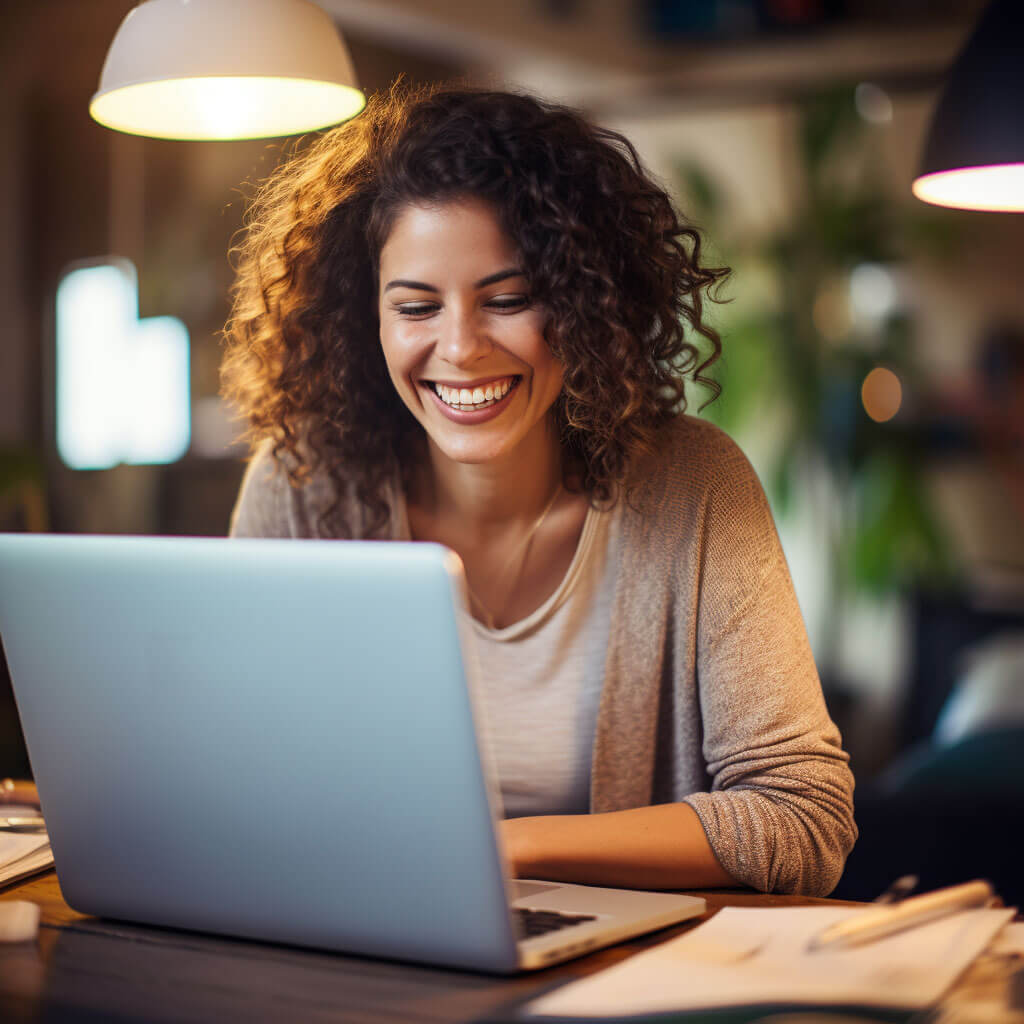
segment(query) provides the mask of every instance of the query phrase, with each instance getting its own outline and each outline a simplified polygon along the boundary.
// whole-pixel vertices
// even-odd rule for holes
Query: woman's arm
[[[700,718],[698,733],[710,785],[708,790],[679,795],[695,810],[722,865],[732,876],[761,891],[826,895],[836,885],[857,832],[853,819],[853,779],[838,731],[829,717],[804,624],[770,509],[755,471],[735,443],[713,428],[704,428],[704,451],[713,470],[702,520],[695,670]]]
[[[516,877],[544,879],[604,886],[644,889],[679,889],[735,887],[740,884],[724,870],[713,853],[696,812],[685,803],[671,803],[606,813],[512,818],[501,822],[502,838],[510,872]]]
[[[683,879],[694,862],[689,851],[706,842],[725,877],[762,891],[825,895],[835,886],[856,833],[852,812],[853,781],[837,730],[828,717],[810,647],[771,514],[756,475],[736,445],[710,423],[682,420],[649,472],[634,513],[623,509],[623,563],[594,749],[591,809],[598,815],[636,807],[638,815],[685,815],[677,803],[685,803],[699,818],[704,838],[687,830],[653,829],[650,836],[681,843],[678,857],[656,857],[655,866],[680,866]],[[649,880],[651,861],[635,848],[627,861]],[[630,834],[609,838],[619,851],[637,842]],[[586,867],[597,859],[593,850],[576,851]],[[666,575],[651,570],[663,564]]]

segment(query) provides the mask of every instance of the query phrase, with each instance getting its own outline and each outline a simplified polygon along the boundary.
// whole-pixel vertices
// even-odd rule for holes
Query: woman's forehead
[[[405,274],[410,264],[427,268],[454,269],[465,266],[476,273],[482,261],[514,264],[517,259],[517,246],[505,230],[496,207],[486,201],[474,198],[454,200],[442,203],[406,205],[398,211],[381,251],[381,268],[400,265]]]

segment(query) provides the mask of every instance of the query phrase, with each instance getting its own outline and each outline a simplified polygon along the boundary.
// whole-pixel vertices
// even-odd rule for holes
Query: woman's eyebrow
[[[384,288],[384,293],[396,287],[406,287],[412,289],[433,292],[438,292],[437,288],[431,285],[416,281],[401,279],[396,279],[389,282]]]
[[[523,275],[519,268],[511,267],[491,274],[474,283],[474,288],[479,289],[506,279]],[[384,293],[395,287],[406,287],[412,289],[437,293],[439,289],[432,285],[422,282],[404,279],[396,279],[387,283],[384,288]]]
[[[481,279],[475,283],[474,287],[478,289],[512,277],[523,276],[522,271],[518,268],[514,267],[510,267],[487,276]]]

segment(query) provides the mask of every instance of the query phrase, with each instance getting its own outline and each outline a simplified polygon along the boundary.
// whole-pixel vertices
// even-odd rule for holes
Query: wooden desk
[[[0,892],[0,900],[27,899],[42,907],[42,926],[37,946],[0,946],[0,1021],[89,1022],[172,1021],[206,1022],[245,1021],[344,1022],[354,1024],[427,1024],[434,1022],[469,1022],[512,1001],[526,998],[557,983],[591,973],[694,926],[705,917],[660,931],[553,968],[512,979],[257,943],[118,923],[79,915],[65,904],[53,871]],[[729,891],[704,892],[711,915],[725,905],[792,906],[833,901]]]

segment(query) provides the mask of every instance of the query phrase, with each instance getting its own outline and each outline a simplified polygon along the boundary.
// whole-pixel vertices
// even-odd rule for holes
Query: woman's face
[[[383,350],[394,387],[439,452],[460,463],[485,463],[513,455],[527,439],[535,443],[543,438],[548,414],[562,387],[563,367],[552,355],[544,338],[545,312],[532,305],[517,250],[488,202],[468,199],[432,206],[407,206],[400,212],[381,251],[379,297],[380,331]]]

